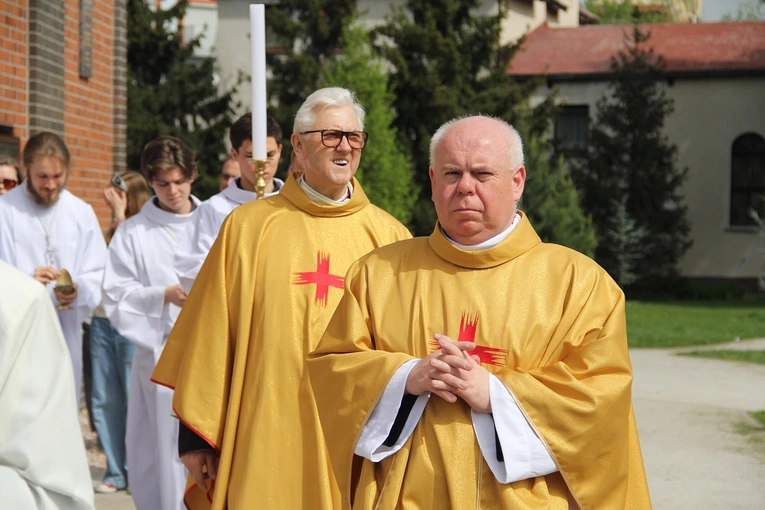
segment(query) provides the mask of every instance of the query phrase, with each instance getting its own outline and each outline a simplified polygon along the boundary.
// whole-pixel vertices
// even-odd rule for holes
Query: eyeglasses
[[[128,192],[128,188],[127,185],[123,179],[119,174],[114,174],[111,179],[111,185],[112,185],[125,192],[126,193]]]
[[[343,136],[347,139],[350,146],[355,149],[363,149],[365,146],[369,135],[366,132],[358,131],[322,130],[313,130],[301,132],[299,134],[304,135],[314,133],[321,133],[321,139],[324,146],[331,148],[337,148],[342,142]]]
[[[13,188],[17,185],[17,181],[12,179],[0,179],[0,182],[6,190],[9,190]]]

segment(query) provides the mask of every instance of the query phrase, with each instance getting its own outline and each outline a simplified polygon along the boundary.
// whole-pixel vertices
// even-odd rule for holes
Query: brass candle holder
[[[54,289],[65,295],[69,295],[73,293],[75,289],[73,283],[70,273],[66,269],[62,269],[58,277],[55,282],[56,284]],[[55,308],[58,310],[72,310],[73,308],[66,304],[60,304]]]
[[[256,198],[259,199],[264,197],[266,183],[264,177],[264,173],[267,160],[256,160],[252,158],[248,158],[249,162],[255,165],[257,178],[255,185],[256,191]]]

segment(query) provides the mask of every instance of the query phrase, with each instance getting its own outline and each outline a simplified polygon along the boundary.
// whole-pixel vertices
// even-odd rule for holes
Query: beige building
[[[666,60],[666,92],[674,101],[675,111],[667,120],[665,131],[670,141],[678,146],[678,165],[689,168],[689,177],[682,190],[689,213],[693,245],[681,262],[681,272],[684,276],[709,280],[741,280],[752,286],[765,263],[765,243],[747,213],[752,206],[765,216],[765,27],[765,22],[744,23],[660,24],[648,27],[652,32],[650,43]],[[574,155],[586,149],[588,125],[595,116],[597,101],[607,93],[610,57],[623,45],[624,31],[632,28],[613,25],[554,29],[544,25],[531,34],[511,65],[510,73],[519,77],[543,76],[547,82],[535,92],[535,102],[556,91],[562,108],[554,128],[555,143],[561,152]]]

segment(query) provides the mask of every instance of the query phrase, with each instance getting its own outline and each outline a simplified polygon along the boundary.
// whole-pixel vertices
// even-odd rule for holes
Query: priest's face
[[[44,206],[51,206],[56,203],[60,196],[61,191],[65,188],[68,176],[68,170],[60,159],[54,156],[37,156],[33,161],[27,170],[28,174],[27,184],[28,190],[37,204]]]
[[[500,233],[510,226],[514,218],[517,203],[522,195],[525,179],[525,167],[509,168],[508,164],[509,142],[503,125],[493,119],[477,117],[460,120],[446,132],[435,150],[433,163],[429,170],[432,187],[432,196],[440,224],[451,239],[465,245],[474,245],[483,242]]]
[[[321,194],[332,199],[340,199],[345,195],[347,186],[356,172],[360,162],[362,149],[352,148],[346,136],[342,136],[339,145],[335,147],[327,147],[322,141],[322,133],[316,132],[302,135],[293,132],[292,143],[297,156],[303,163],[303,175],[306,183]],[[350,106],[331,106],[326,108],[317,115],[315,123],[308,131],[329,130],[336,130],[349,132],[361,130],[358,118]]]
[[[252,140],[245,140],[238,149],[232,147],[231,153],[238,163],[241,171],[242,181],[243,188],[254,192],[257,181],[257,172],[255,164],[248,161],[252,156]],[[268,137],[266,146],[267,156],[267,162],[264,169],[264,179],[267,185],[267,192],[275,174],[281,157],[282,147],[274,137]]]
[[[194,178],[187,178],[180,167],[172,167],[174,168],[163,170],[159,170],[152,181],[151,185],[157,196],[160,208],[166,211],[176,214],[186,214],[191,212],[192,206],[190,198],[191,188]]]

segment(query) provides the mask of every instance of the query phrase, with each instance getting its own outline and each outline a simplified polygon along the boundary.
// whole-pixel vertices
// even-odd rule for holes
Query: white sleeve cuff
[[[355,449],[355,454],[375,462],[380,461],[400,450],[414,430],[424,410],[426,404],[430,396],[430,392],[426,392],[418,396],[398,439],[392,447],[383,445],[390,433],[396,418],[406,390],[406,383],[409,373],[420,360],[414,359],[403,364],[394,374],[384,391],[382,396],[373,410],[362,432]]]
[[[510,392],[496,376],[489,373],[492,414],[471,412],[476,436],[483,455],[499,483],[510,483],[552,473],[558,470],[550,454],[525,417]],[[497,436],[498,438],[504,461],[497,460]]]

